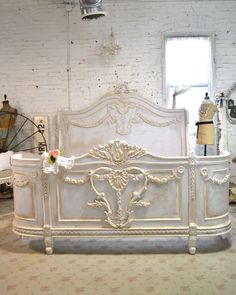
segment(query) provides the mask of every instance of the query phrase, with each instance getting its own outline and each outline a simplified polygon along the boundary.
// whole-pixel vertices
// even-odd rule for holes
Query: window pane
[[[195,124],[199,119],[198,111],[202,101],[203,101],[206,92],[210,93],[211,87],[211,67],[212,63],[211,52],[211,41],[209,37],[175,37],[171,38],[167,38],[166,43],[165,61],[166,65],[166,92],[168,100],[166,105],[170,107],[183,108],[187,109],[189,113],[189,141],[191,150],[195,150],[198,155],[202,147],[201,145],[196,145],[196,138],[197,128]],[[175,103],[173,103],[173,95],[175,92]]]
[[[188,85],[205,84],[209,84],[211,80],[211,56],[210,39],[207,37],[186,37],[182,38],[168,38],[166,42],[166,81],[167,85]]]

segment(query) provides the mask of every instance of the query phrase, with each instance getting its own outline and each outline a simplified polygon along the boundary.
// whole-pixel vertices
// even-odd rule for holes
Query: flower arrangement
[[[62,155],[62,151],[59,149],[53,149],[49,151],[49,156],[48,161],[50,164],[54,164],[60,155],[61,157]]]
[[[48,152],[44,152],[42,155],[43,161],[43,172],[47,174],[49,173],[53,173],[55,174],[59,173],[60,167],[63,167],[67,169],[71,169],[74,165],[75,156],[71,156],[70,158],[64,157],[61,149],[53,149]]]

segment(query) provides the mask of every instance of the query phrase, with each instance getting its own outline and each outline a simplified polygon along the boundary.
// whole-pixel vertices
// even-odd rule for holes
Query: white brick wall
[[[228,89],[236,79],[236,1],[198,1],[104,0],[104,6],[109,16],[93,21],[81,21],[79,7],[75,7],[69,14],[70,30],[71,85],[68,91],[67,70],[67,14],[62,0],[0,0],[0,97],[7,93],[12,105],[17,107],[19,111],[31,116],[35,114],[42,114],[49,115],[53,127],[56,113],[59,109],[66,108],[78,109],[90,103],[120,83],[127,82],[131,89],[137,89],[150,100],[161,103],[162,99],[162,49],[164,36],[174,34],[215,34],[215,47],[216,89]],[[106,41],[111,31],[111,26],[122,50],[116,56],[107,56],[101,55],[102,44]],[[55,143],[51,126],[51,146]],[[231,130],[236,136],[235,125]]]

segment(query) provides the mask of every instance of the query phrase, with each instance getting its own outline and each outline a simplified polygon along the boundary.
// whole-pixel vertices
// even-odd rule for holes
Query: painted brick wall
[[[93,21],[81,21],[79,7],[75,7],[70,13],[66,12],[62,0],[0,0],[0,97],[7,93],[11,104],[27,115],[43,114],[49,116],[51,125],[51,147],[54,143],[53,131],[55,124],[57,110],[65,108],[78,109],[89,104],[118,84],[126,82],[131,89],[136,89],[152,101],[161,103],[163,98],[163,73],[162,69],[163,55],[163,40],[165,35],[190,34],[210,34],[215,36],[215,87],[222,90],[229,88],[236,79],[236,1],[162,1],[144,0],[140,1],[132,0],[104,0],[104,6],[109,16]],[[108,39],[112,29],[121,48],[117,55],[102,55],[102,46]],[[229,126],[230,132],[236,136],[235,126]],[[70,83],[67,82],[70,75]]]

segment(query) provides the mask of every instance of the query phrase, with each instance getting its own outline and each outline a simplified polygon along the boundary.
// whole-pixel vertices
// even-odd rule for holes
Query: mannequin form
[[[206,145],[210,144],[211,145],[215,143],[215,129],[213,119],[215,112],[216,114],[217,107],[210,99],[208,95],[208,93],[206,93],[206,95],[199,109],[199,122],[195,123],[198,127],[197,134],[197,143],[200,144]]]
[[[4,97],[4,101],[2,101],[3,105],[2,109],[0,109],[0,152],[5,152],[7,143],[10,136],[10,131],[14,126],[16,120],[17,114],[17,110],[11,107],[8,100],[7,101],[7,96],[5,93]]]
[[[2,101],[3,105],[2,109],[0,109],[0,111],[14,113],[14,114],[3,113],[1,114],[0,119],[0,128],[6,129],[10,129],[14,126],[16,118],[15,114],[17,114],[17,110],[11,107],[8,100],[7,101],[7,96],[5,93],[4,97],[4,101]]]

